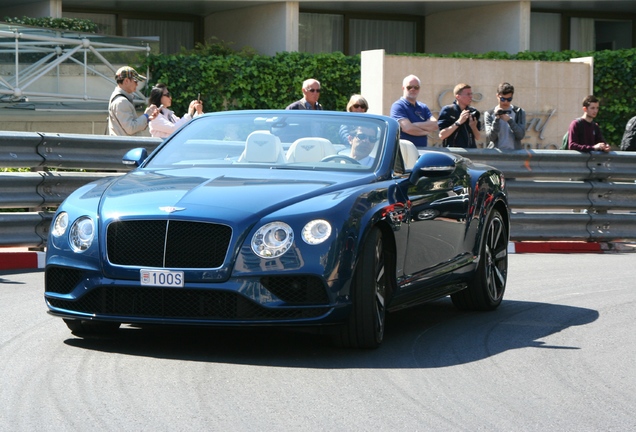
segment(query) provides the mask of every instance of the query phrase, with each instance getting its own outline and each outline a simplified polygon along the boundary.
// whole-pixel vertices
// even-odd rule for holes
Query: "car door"
[[[470,178],[463,163],[459,162],[447,170],[432,171],[430,175],[421,176],[415,184],[409,184],[407,193],[410,201],[409,237],[404,265],[404,274],[411,278],[427,278],[440,275],[457,267],[468,252],[464,241],[467,231],[467,215],[469,210],[470,190]]]

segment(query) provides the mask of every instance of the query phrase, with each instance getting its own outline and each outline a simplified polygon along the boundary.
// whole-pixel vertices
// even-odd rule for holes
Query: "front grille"
[[[328,312],[329,307],[301,308],[280,308],[272,309],[263,307],[236,293],[219,291],[170,288],[109,287],[104,286],[94,289],[76,301],[51,298],[47,299],[52,307],[78,312],[105,315],[114,315],[147,318],[218,320],[277,320],[311,318],[318,317]]]
[[[82,270],[59,267],[51,267],[46,269],[45,274],[45,291],[63,294],[70,294],[72,291],[82,279]]]
[[[221,267],[227,253],[232,231],[229,226],[211,223],[182,221],[154,220],[115,221],[108,226],[107,235],[107,242],[108,259],[112,264],[145,267],[187,268],[216,268]]]
[[[263,286],[281,300],[290,304],[327,304],[329,301],[325,287],[320,278],[311,276],[269,276],[267,277],[262,277],[260,281]]]

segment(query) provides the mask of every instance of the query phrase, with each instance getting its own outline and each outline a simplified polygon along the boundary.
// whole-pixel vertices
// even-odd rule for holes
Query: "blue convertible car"
[[[74,334],[114,332],[123,324],[143,325],[266,326],[311,327],[328,332],[339,346],[376,348],[383,340],[386,313],[449,295],[457,308],[488,311],[498,307],[505,292],[510,221],[503,173],[442,149],[418,152],[410,142],[400,140],[398,122],[385,116],[353,113],[263,110],[216,113],[197,117],[148,155],[144,148],[130,150],[122,161],[137,168],[132,171],[85,185],[70,195],[58,209],[52,223],[47,247],[44,296],[50,313],[63,319]]]

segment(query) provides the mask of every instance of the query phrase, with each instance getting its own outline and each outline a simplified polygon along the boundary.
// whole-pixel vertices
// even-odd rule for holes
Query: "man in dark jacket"
[[[444,147],[453,147],[476,148],[476,140],[480,139],[481,122],[479,121],[480,113],[474,108],[470,106],[473,93],[470,85],[464,83],[460,83],[454,87],[455,102],[452,104],[444,106],[440,112],[438,123],[439,129],[439,138],[442,138]]]
[[[286,107],[287,110],[323,110],[322,106],[318,102],[321,91],[321,87],[320,82],[314,79],[308,79],[303,82],[302,89],[304,97],[298,101],[294,102]]]

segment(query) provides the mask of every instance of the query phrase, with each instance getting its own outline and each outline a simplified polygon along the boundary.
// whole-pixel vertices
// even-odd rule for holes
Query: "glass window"
[[[116,14],[94,13],[85,13],[67,12],[63,12],[63,17],[68,18],[83,19],[87,19],[98,25],[98,33],[105,35],[116,35]]]
[[[179,53],[182,46],[186,49],[190,49],[194,48],[194,23],[189,21],[153,20],[131,19],[122,19],[122,28],[123,36],[132,37],[143,37],[147,38],[160,37],[160,51],[165,54],[172,54]]]
[[[598,20],[591,18],[570,18],[570,49],[582,51],[603,50],[608,49],[612,50],[628,48],[632,48],[632,25],[631,21],[623,20]]]
[[[344,52],[344,18],[342,15],[309,13],[300,13],[299,22],[299,51],[309,53],[319,53]]]
[[[596,50],[603,50],[607,49],[611,50],[624,49],[628,49],[632,48],[632,21],[610,20],[595,20]]]
[[[561,37],[561,15],[557,13],[537,13],[533,12],[531,15],[531,28],[530,51],[560,51],[561,49],[560,41]]]
[[[372,20],[366,19],[351,19],[349,23],[349,55],[359,54],[362,51],[376,49],[384,49],[387,54],[404,53],[416,52],[416,23],[407,21]]]

